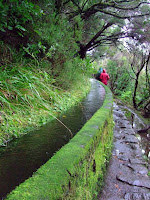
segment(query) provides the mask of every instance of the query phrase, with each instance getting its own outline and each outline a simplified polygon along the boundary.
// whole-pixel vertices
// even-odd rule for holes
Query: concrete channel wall
[[[106,93],[104,102],[102,106],[82,128],[69,142],[69,143],[62,147],[47,163],[42,166],[34,173],[32,177],[28,179],[23,183],[21,184],[7,196],[6,200],[35,200],[76,199],[86,199],[91,200],[95,198],[103,183],[103,179],[106,169],[107,164],[111,155],[112,144],[113,136],[113,128],[112,107],[113,101],[112,94],[109,88],[102,84],[105,89]]]

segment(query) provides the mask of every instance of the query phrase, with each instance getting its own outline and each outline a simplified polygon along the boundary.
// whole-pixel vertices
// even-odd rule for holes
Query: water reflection
[[[18,185],[29,177],[42,165],[53,156],[56,151],[57,151],[70,140],[70,132],[60,123],[56,120],[53,121],[37,130],[17,140],[10,143],[4,152],[1,153],[0,158],[0,198],[2,199],[8,193]],[[62,117],[58,118],[71,130],[71,132],[75,135],[81,128],[92,116],[101,106],[103,103],[105,92],[104,88],[100,85],[98,81],[94,80],[91,80],[91,90],[90,92],[80,105],[76,106],[63,115],[66,117]]]

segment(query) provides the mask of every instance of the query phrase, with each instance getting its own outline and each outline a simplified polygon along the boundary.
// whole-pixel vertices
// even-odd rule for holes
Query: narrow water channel
[[[40,128],[41,129],[32,132],[15,141],[9,143],[5,150],[0,153],[0,200],[4,199],[8,193],[21,183],[31,176],[39,167],[45,163],[64,145],[68,142],[71,138],[70,132],[60,123],[56,120],[53,121]],[[103,87],[99,83],[97,80],[91,79],[91,90],[81,104],[76,106],[63,115],[63,116],[59,118],[71,131],[75,135],[82,127],[102,105],[105,95],[105,91]]]

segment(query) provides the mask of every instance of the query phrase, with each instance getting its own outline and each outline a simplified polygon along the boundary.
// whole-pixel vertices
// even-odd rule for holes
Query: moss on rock
[[[97,195],[97,190],[99,190],[103,183],[103,179],[107,164],[109,159],[111,155],[111,151],[113,136],[113,130],[112,107],[112,95],[108,87],[104,86],[106,91],[106,96],[103,105],[92,117],[74,137],[70,141],[70,142],[63,147],[45,164],[39,169],[37,171],[34,175],[19,186],[7,196],[6,200],[17,200],[21,199],[26,200],[37,200],[44,199],[48,200],[63,199],[86,199],[90,200],[94,199]]]

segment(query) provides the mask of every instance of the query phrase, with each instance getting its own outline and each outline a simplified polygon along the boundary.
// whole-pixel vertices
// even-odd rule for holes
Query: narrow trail
[[[125,116],[124,113],[118,105],[114,103],[114,109],[113,114],[115,123],[114,132],[114,146],[111,159],[108,168],[107,174],[106,174],[104,186],[102,192],[100,192],[98,196],[98,200],[150,200],[150,177],[147,175],[148,171],[148,163],[143,159],[143,155],[140,146],[139,141],[136,136],[135,132],[130,123]],[[149,168],[150,171],[150,165]]]

